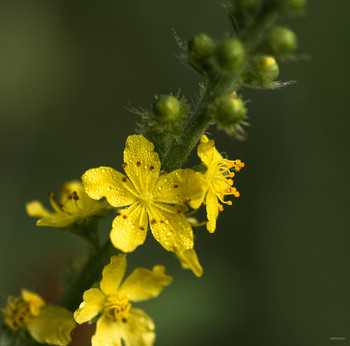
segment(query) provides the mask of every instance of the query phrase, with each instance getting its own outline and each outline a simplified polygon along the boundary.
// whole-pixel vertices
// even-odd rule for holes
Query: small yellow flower
[[[124,154],[124,162],[122,166],[127,176],[109,167],[101,167],[89,170],[81,177],[87,194],[94,199],[106,198],[110,205],[117,208],[128,207],[118,211],[113,223],[110,235],[113,246],[125,252],[131,252],[138,246],[144,243],[149,224],[154,238],[168,251],[181,252],[193,248],[193,233],[184,213],[188,209],[188,205],[195,209],[199,207],[203,198],[202,174],[189,169],[179,169],[168,174],[160,174],[161,164],[157,153],[153,151],[154,145],[141,135],[132,135],[127,138]]]
[[[198,147],[198,155],[207,168],[207,170],[204,175],[207,186],[207,192],[205,198],[208,222],[207,223],[207,228],[210,233],[214,232],[216,228],[216,222],[219,212],[223,210],[223,206],[220,202],[228,205],[232,205],[232,201],[224,201],[224,197],[227,195],[232,195],[239,198],[239,193],[235,187],[232,187],[233,183],[234,171],[239,171],[245,164],[239,160],[232,160],[224,159],[214,146],[214,140],[209,140],[204,134],[201,138],[200,144]]]
[[[68,345],[71,341],[70,332],[76,326],[72,314],[65,308],[57,306],[46,306],[44,300],[38,295],[24,289],[22,291],[21,297],[16,297],[10,296],[8,299],[7,305],[2,311],[5,324],[13,330],[26,329],[32,337],[35,340],[40,343],[46,343],[52,345]]]
[[[111,262],[104,267],[100,284],[100,288],[92,288],[86,291],[83,296],[83,301],[74,313],[74,318],[77,323],[81,324],[91,320],[100,315],[97,322],[96,331],[92,339],[92,346],[121,346],[123,341],[125,345],[132,346],[150,346],[154,344],[155,336],[154,331],[155,327],[151,318],[144,311],[132,307],[130,302],[134,302],[143,301],[158,296],[164,287],[171,283],[172,277],[165,274],[165,270],[163,266],[156,266],[151,270],[140,268],[135,269],[121,284],[126,268],[126,255],[111,256]]]
[[[2,311],[5,324],[11,328],[11,329],[16,330],[25,326],[30,318],[39,315],[40,310],[45,304],[44,300],[40,296],[36,294],[23,289],[22,292],[21,297],[17,297],[9,296],[7,305]]]
[[[85,192],[82,184],[78,181],[72,181],[67,183],[62,187],[61,194],[61,199],[59,203],[57,202],[56,197],[53,193],[49,194],[50,203],[54,211],[52,212],[48,210],[38,201],[34,201],[27,203],[26,208],[28,214],[33,217],[38,217],[42,218],[37,221],[37,226],[68,227],[89,217],[97,214],[103,211],[107,207],[107,202],[98,202],[88,197]]]

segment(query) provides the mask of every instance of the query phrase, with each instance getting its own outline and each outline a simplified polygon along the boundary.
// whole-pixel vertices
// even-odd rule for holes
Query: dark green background
[[[299,36],[300,51],[311,55],[311,60],[281,66],[280,80],[295,80],[299,83],[278,91],[241,91],[246,100],[250,98],[248,140],[240,144],[214,128],[209,129],[219,148],[231,158],[241,158],[247,165],[234,181],[242,194],[219,218],[217,231],[210,236],[204,228],[195,230],[198,237],[196,247],[205,272],[200,280],[189,272],[180,270],[177,261],[149,236],[145,245],[129,256],[129,268],[163,263],[176,279],[156,300],[141,305],[154,318],[157,328],[157,345],[239,345],[307,345],[350,344],[350,312],[349,145],[349,18],[350,2],[317,0],[309,2],[305,16],[289,22]],[[55,287],[67,262],[86,253],[86,246],[78,238],[47,228],[35,228],[35,221],[25,214],[24,204],[34,198],[47,202],[47,191],[58,191],[63,182],[77,178],[88,168],[106,164],[119,169],[126,137],[133,133],[138,117],[125,110],[125,106],[146,107],[152,103],[154,94],[182,91],[189,99],[196,95],[200,78],[177,60],[178,49],[171,32],[172,28],[185,40],[199,32],[206,32],[216,38],[229,31],[229,25],[219,1],[210,0],[54,1],[5,1],[0,2],[0,118],[1,196],[0,289],[3,300],[9,294],[18,294],[22,287],[35,290],[49,300],[55,297]],[[346,341],[329,341],[332,336],[346,337]],[[111,220],[107,220],[104,228],[109,229]]]

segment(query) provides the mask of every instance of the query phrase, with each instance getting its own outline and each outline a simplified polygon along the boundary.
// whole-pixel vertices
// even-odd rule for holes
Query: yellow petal
[[[206,208],[208,221],[207,224],[207,230],[211,233],[215,232],[216,226],[216,221],[218,217],[219,212],[218,205],[218,199],[216,195],[212,192],[209,190],[206,197]]]
[[[157,153],[154,152],[154,145],[141,135],[132,135],[127,138],[124,154],[124,164],[123,166],[126,173],[138,191],[151,191],[159,176],[161,164]]]
[[[48,217],[42,217],[44,218],[38,220],[36,224],[38,226],[60,227],[66,227],[72,224],[82,217],[79,217],[81,216],[77,214],[73,215],[70,215],[66,213],[58,214],[58,213],[52,215]]]
[[[179,169],[168,174],[160,176],[152,194],[155,201],[168,204],[190,205],[193,209],[198,209],[203,200],[205,191],[205,180],[202,174],[191,169]]]
[[[49,217],[54,214],[50,212],[41,204],[43,203],[40,202],[35,200],[26,204],[26,210],[28,215],[34,217]]]
[[[30,314],[33,316],[35,316],[39,315],[40,309],[41,308],[45,305],[45,301],[38,295],[34,293],[24,289],[22,289],[21,293],[22,297],[29,305],[30,310]]]
[[[126,268],[126,255],[121,255],[117,256],[111,256],[110,263],[105,266],[102,272],[102,279],[100,283],[100,287],[103,292],[108,296],[113,294],[117,292],[120,284],[124,276]]]
[[[172,277],[165,274],[164,272],[165,270],[163,266],[157,266],[152,270],[144,268],[138,268],[133,271],[126,279],[121,286],[119,292],[124,294],[128,297],[130,301],[140,301],[148,299],[153,298],[159,295],[163,288],[165,286],[169,285],[172,281]]]
[[[83,301],[80,305],[78,309],[74,313],[74,317],[75,321],[79,324],[85,323],[85,322],[89,321],[99,314],[103,310],[103,306],[105,299],[105,297],[101,291],[97,288],[92,288],[86,291],[85,290],[83,297]]]
[[[39,316],[30,319],[27,324],[27,328],[29,333],[37,342],[41,343],[45,343],[51,345],[68,345],[71,341],[71,336],[70,336],[72,329],[74,329],[76,325],[73,318],[72,313],[66,309],[62,307],[56,306],[49,306],[42,309]]]
[[[137,197],[137,193],[134,187],[129,180],[124,175],[110,167],[100,167],[98,168],[90,169],[83,174],[82,179],[86,193],[91,198],[97,200],[106,197],[107,201],[114,207],[121,207],[129,205],[135,202]]]
[[[65,183],[62,187],[61,192],[61,203],[64,207],[64,210],[72,213],[79,214],[84,217],[95,214],[100,210],[105,208],[108,204],[106,201],[102,202],[98,202],[87,195],[85,191],[84,187],[81,181],[76,180]],[[74,193],[77,197],[77,200],[72,197]]]
[[[157,203],[148,210],[150,226],[152,233],[155,238],[166,250],[176,252],[182,252],[193,247],[193,231],[185,216],[178,208],[163,204]]]
[[[222,160],[222,156],[221,155],[217,150],[214,145],[215,145],[214,140],[210,140],[206,137],[208,136],[203,135],[200,143],[197,150],[198,155],[203,163],[205,164],[208,169],[212,166],[214,165],[221,160]]]
[[[121,323],[123,322],[118,321],[114,322],[113,320],[103,315],[98,319],[96,326],[96,331],[91,340],[91,346],[122,346],[121,337],[122,337],[121,328]]]
[[[130,252],[134,251],[136,247],[144,243],[146,237],[148,224],[147,214],[145,208],[137,203],[135,203],[128,208],[120,210],[120,214],[114,220],[112,224],[112,229],[110,235],[111,241],[114,246],[124,252]]]
[[[139,309],[131,308],[130,310],[129,317],[127,322],[122,324],[121,325],[120,329],[123,341],[125,346],[150,346],[154,345],[155,339],[155,335],[154,331],[155,327],[153,321],[146,313]]]
[[[180,253],[176,253],[176,255],[180,262],[181,262],[182,268],[187,269],[191,269],[194,274],[198,277],[201,277],[203,273],[203,269],[198,260],[198,257],[194,249],[190,249]]]

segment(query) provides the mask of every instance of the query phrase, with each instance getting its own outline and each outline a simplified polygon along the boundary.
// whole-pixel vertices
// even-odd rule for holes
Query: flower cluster
[[[207,81],[200,86],[198,101],[191,105],[181,93],[157,96],[150,111],[133,111],[143,117],[139,129],[141,133],[127,137],[122,164],[122,172],[106,166],[87,169],[79,181],[72,181],[63,185],[59,200],[53,192],[48,195],[52,210],[46,209],[41,202],[35,200],[26,204],[27,214],[38,219],[35,225],[53,227],[79,235],[89,242],[90,256],[77,276],[72,274],[59,306],[50,306],[36,294],[23,289],[20,297],[9,297],[7,304],[2,310],[3,320],[1,326],[0,344],[3,344],[3,328],[8,335],[23,336],[23,345],[33,340],[41,344],[68,345],[71,341],[71,331],[79,324],[96,322],[96,329],[91,341],[93,346],[152,346],[155,341],[155,326],[153,320],[143,311],[134,307],[134,303],[157,297],[172,281],[172,277],[166,274],[164,265],[156,265],[153,269],[137,268],[123,281],[127,263],[126,256],[145,243],[147,234],[151,233],[162,247],[176,256],[184,269],[189,269],[198,277],[202,277],[203,269],[196,254],[193,227],[205,226],[210,233],[214,233],[223,205],[233,205],[229,197],[240,197],[233,178],[245,165],[240,159],[230,160],[219,153],[213,140],[203,134],[211,124],[239,139],[244,139],[247,114],[246,102],[237,92],[243,87],[266,89],[279,88],[287,84],[277,81],[280,61],[296,59],[297,37],[290,29],[275,25],[284,17],[302,12],[306,0],[253,1],[249,0],[228,0],[225,6],[237,35],[216,40],[204,33],[197,34],[186,44],[175,34],[185,63],[201,74]],[[109,235],[104,245],[100,245],[100,234],[97,228],[99,219],[111,212],[116,213],[109,229]],[[192,168],[181,168],[199,141],[197,152],[200,162]],[[201,209],[207,212],[202,223],[192,216]]]
[[[38,201],[33,201],[27,204],[27,211],[30,216],[41,218],[37,221],[37,226],[50,226],[73,231],[89,224],[94,217],[103,215],[106,210],[115,209],[116,213],[110,233],[110,240],[115,248],[125,253],[130,253],[145,242],[148,229],[164,249],[175,253],[183,268],[192,270],[199,278],[204,272],[194,248],[194,236],[192,227],[197,225],[197,220],[189,216],[196,212],[202,205],[206,206],[208,221],[204,222],[209,232],[214,232],[219,211],[223,209],[222,204],[232,205],[232,201],[224,201],[225,196],[240,196],[233,184],[233,176],[245,165],[239,160],[234,161],[223,158],[214,146],[214,142],[203,135],[198,148],[198,155],[202,162],[203,170],[197,170],[189,168],[166,172],[161,169],[161,162],[152,142],[141,135],[132,135],[127,138],[122,166],[124,174],[110,167],[100,167],[87,170],[82,177],[82,182],[74,181],[65,184],[62,189],[59,203],[54,194],[50,193],[49,198],[53,211],[49,211]],[[155,339],[154,324],[151,318],[141,310],[134,308],[131,303],[157,297],[163,288],[171,283],[172,277],[166,275],[164,266],[155,266],[152,270],[138,268],[121,284],[126,268],[126,254],[118,256],[112,256],[109,264],[104,267],[99,287],[94,286],[86,291],[83,296],[83,301],[74,313],[74,319],[79,324],[97,320],[96,332],[92,338],[92,345],[135,345],[152,346]],[[10,296],[7,307],[3,311],[5,324],[12,329],[25,328],[36,341],[57,345],[67,345],[70,341],[70,332],[75,326],[71,313],[60,307],[46,307],[44,301],[33,293],[23,290],[22,297],[14,298]],[[59,327],[53,327],[53,322],[60,318]]]

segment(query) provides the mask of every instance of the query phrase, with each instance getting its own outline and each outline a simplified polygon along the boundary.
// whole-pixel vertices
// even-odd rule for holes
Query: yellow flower
[[[38,295],[24,289],[22,291],[21,297],[16,297],[10,296],[6,307],[2,309],[4,322],[11,330],[26,329],[32,337],[35,340],[40,343],[46,343],[52,345],[68,345],[71,341],[70,332],[76,326],[72,314],[65,308],[57,306],[46,306],[44,300]]]
[[[204,175],[207,185],[207,192],[205,198],[208,222],[207,223],[207,228],[210,233],[214,232],[216,228],[216,222],[219,212],[223,210],[223,206],[220,202],[228,205],[232,205],[232,201],[224,201],[224,197],[227,195],[232,195],[239,198],[239,193],[235,187],[232,187],[233,183],[232,177],[236,174],[232,171],[239,171],[245,164],[239,160],[232,160],[224,159],[214,146],[214,140],[209,140],[204,134],[201,138],[200,144],[198,147],[198,155],[207,168],[207,170]]]
[[[92,288],[86,291],[83,296],[83,301],[74,313],[74,318],[77,323],[81,324],[91,320],[100,315],[97,322],[96,331],[92,339],[92,346],[121,346],[123,341],[125,345],[132,346],[148,346],[153,345],[155,339],[154,324],[151,318],[144,311],[132,307],[130,302],[136,302],[146,300],[158,296],[164,287],[171,283],[172,278],[164,273],[165,270],[163,266],[155,266],[152,271],[144,268],[137,268],[121,283],[126,267],[126,255],[111,256],[111,262],[104,267],[100,284],[100,288]]]
[[[67,183],[62,187],[60,204],[56,202],[56,196],[52,193],[49,194],[49,200],[54,212],[48,210],[38,201],[34,201],[27,203],[26,208],[28,214],[33,217],[40,217],[36,224],[39,226],[64,227],[70,226],[87,218],[103,211],[108,204],[105,202],[98,202],[88,197],[85,192],[82,184],[78,181],[72,181]]]
[[[157,153],[153,151],[154,145],[141,135],[133,135],[128,137],[124,154],[124,162],[122,166],[127,176],[109,167],[101,167],[89,170],[81,177],[87,194],[94,199],[106,198],[110,205],[117,208],[128,207],[118,211],[113,223],[110,235],[113,246],[125,252],[131,252],[138,246],[144,243],[149,224],[154,238],[168,251],[181,252],[193,248],[193,232],[184,214],[188,205],[195,209],[199,207],[203,198],[202,174],[189,169],[179,169],[168,174],[160,174],[161,164]]]

